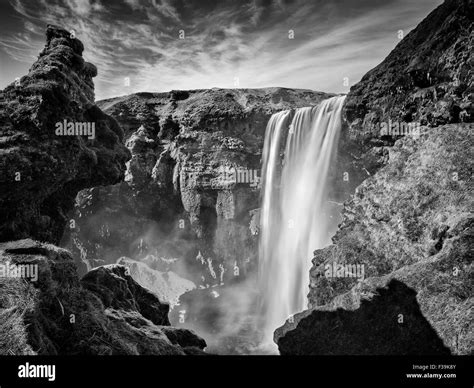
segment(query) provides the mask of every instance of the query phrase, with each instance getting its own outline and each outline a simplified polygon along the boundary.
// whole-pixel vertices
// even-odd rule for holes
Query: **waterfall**
[[[292,111],[285,111],[274,114],[268,122],[265,135],[262,172],[262,196],[259,271],[259,279],[261,328],[264,336],[262,345],[276,351],[276,346],[273,342],[273,331],[292,315],[305,309],[307,296],[309,289],[309,273],[313,251],[326,245],[331,241],[328,235],[328,210],[326,200],[328,189],[328,172],[338,138],[341,124],[341,113],[344,97],[334,97],[324,101],[318,107],[297,108],[290,124]]]

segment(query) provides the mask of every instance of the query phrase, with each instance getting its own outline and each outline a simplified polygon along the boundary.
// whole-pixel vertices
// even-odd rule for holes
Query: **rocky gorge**
[[[266,125],[272,115],[289,109],[291,119],[297,108],[316,106],[336,94],[289,88],[176,90],[165,93],[137,93],[95,102],[93,80],[98,68],[82,59],[83,44],[61,27],[47,26],[47,44],[28,74],[1,91],[0,107],[2,190],[1,199],[0,262],[38,266],[37,280],[0,277],[0,354],[205,354],[204,349],[227,354],[256,352],[255,323],[251,318],[258,299],[256,283],[259,256],[261,164]],[[473,354],[472,226],[473,62],[473,6],[470,0],[447,0],[408,34],[379,66],[369,71],[349,92],[343,105],[343,124],[330,174],[329,200],[333,205],[333,244],[315,251],[310,272],[304,281],[309,284],[308,309],[292,316],[274,334],[281,355],[390,354]],[[54,123],[63,121],[95,123],[96,136],[56,136]],[[363,266],[363,278],[349,272],[327,276],[328,268]],[[405,134],[393,129],[391,123],[412,123],[415,130]],[[383,123],[389,123],[389,131],[381,131]]]
[[[144,93],[100,101],[99,106],[118,121],[128,137],[124,142],[133,156],[128,163],[124,182],[111,186],[97,187],[80,192],[73,216],[75,227],[67,230],[62,243],[79,259],[78,264],[84,272],[98,265],[121,262],[133,267],[132,274],[139,283],[155,292],[175,307],[170,316],[175,324],[183,324],[209,333],[207,338],[218,336],[215,327],[227,326],[233,321],[245,326],[248,293],[255,294],[254,281],[258,261],[259,205],[261,178],[260,165],[266,124],[272,114],[279,111],[317,104],[331,95],[307,90],[270,88],[266,89],[220,89],[185,91],[172,91],[168,93]],[[237,290],[241,296],[232,298],[234,304],[241,306],[230,320],[226,306],[232,293]]]
[[[205,266],[193,280],[197,283],[214,284],[233,279],[234,268],[238,268],[241,276],[250,271],[257,261],[258,207],[260,179],[260,162],[266,123],[274,112],[318,103],[330,95],[313,91],[270,88],[256,90],[234,89],[220,89],[185,91],[174,91],[167,93],[144,93],[98,102],[102,109],[116,119],[125,131],[125,143],[133,156],[127,166],[125,181],[116,185],[81,192],[74,216],[77,227],[70,229],[67,245],[90,266],[106,263],[114,263],[121,255],[142,260],[153,257],[158,263],[180,257],[191,266]],[[98,217],[98,225],[92,224],[90,213]]]

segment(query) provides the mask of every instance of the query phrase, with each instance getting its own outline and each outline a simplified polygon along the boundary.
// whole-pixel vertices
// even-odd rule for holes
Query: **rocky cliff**
[[[82,54],[84,48],[80,41],[70,36],[69,32],[53,26],[48,26],[46,34],[47,44],[27,74],[0,92],[0,120],[1,134],[0,162],[1,178],[0,211],[2,215],[2,223],[0,227],[0,241],[29,237],[58,244],[68,220],[66,214],[73,207],[76,194],[83,188],[116,183],[123,179],[125,166],[129,153],[122,143],[123,133],[116,121],[97,107],[94,102],[94,89],[92,79],[97,73],[96,67],[84,61]],[[82,131],[77,137],[75,130]]]
[[[99,187],[81,192],[73,218],[77,223],[64,243],[84,262],[83,270],[106,263],[114,263],[122,256],[146,262],[156,269],[168,269],[192,280],[196,285],[205,287],[234,281],[245,276],[255,266],[257,250],[259,191],[261,156],[266,125],[270,116],[278,111],[317,104],[330,95],[313,91],[278,88],[263,89],[220,89],[143,93],[101,101],[99,105],[119,122],[125,131],[125,143],[133,156],[127,166],[125,182],[113,186]]]
[[[341,223],[330,247],[315,251],[310,275],[309,310],[297,314],[274,332],[281,354],[472,354],[474,347],[471,315],[474,303],[472,284],[472,162],[473,126],[472,122],[473,58],[472,1],[448,0],[430,14],[418,27],[408,34],[381,64],[369,72],[351,90],[346,99],[344,113],[346,124],[340,146],[351,148],[356,155],[355,168],[359,163],[367,169],[367,178],[344,205]]]
[[[409,124],[416,131],[420,126],[433,127],[451,123],[472,122],[474,117],[473,100],[473,65],[474,61],[473,24],[474,6],[471,0],[447,0],[427,16],[416,28],[406,35],[384,61],[364,75],[360,82],[352,87],[345,101],[344,116],[346,128],[341,135],[340,148],[353,154],[354,159],[346,161],[346,167],[350,177],[349,185],[353,189],[387,161],[388,154],[387,150],[396,140],[410,132]]]

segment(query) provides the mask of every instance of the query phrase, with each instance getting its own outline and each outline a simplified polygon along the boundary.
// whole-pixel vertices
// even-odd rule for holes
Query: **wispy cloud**
[[[351,84],[359,80],[363,74],[382,60],[398,42],[397,32],[402,29],[406,34],[442,1],[440,0],[388,0],[384,2],[373,0],[292,1],[284,0],[227,1],[217,2],[210,0],[42,0],[33,3],[27,0],[10,0],[10,17],[17,17],[19,22],[7,26],[0,39],[0,62],[12,67],[0,77],[1,88],[13,80],[4,78],[21,69],[15,62],[29,66],[44,44],[44,28],[47,23],[57,24],[74,31],[85,46],[84,57],[98,66],[99,74],[95,80],[97,97],[102,98],[142,91],[220,87],[252,87],[281,86],[339,92],[347,91],[349,87],[343,81],[346,77]],[[130,78],[130,86],[125,86],[125,77]]]

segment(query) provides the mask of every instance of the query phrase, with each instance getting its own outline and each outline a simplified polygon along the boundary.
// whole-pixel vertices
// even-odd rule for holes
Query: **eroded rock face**
[[[271,115],[278,111],[317,104],[331,95],[312,91],[277,88],[263,89],[221,89],[143,93],[102,101],[98,103],[106,112],[116,118],[126,133],[126,144],[132,154],[124,183],[113,186],[99,187],[81,192],[74,216],[77,227],[71,231],[67,245],[85,263],[82,270],[106,263],[114,263],[122,256],[140,260],[154,261],[156,268],[166,267],[193,281],[197,286],[217,285],[244,277],[256,265],[258,225],[259,187],[261,156],[266,125]],[[164,264],[177,258],[186,263]]]
[[[160,355],[201,354],[207,344],[190,330],[171,328],[167,317],[169,306],[161,302],[156,296],[140,286],[128,275],[126,267],[116,265],[101,267],[89,272],[82,280],[78,278],[74,261],[69,252],[56,246],[28,239],[0,244],[0,264],[9,266],[36,265],[37,270],[23,273],[36,274],[36,278],[32,277],[21,278],[9,276],[0,276],[0,354],[45,354],[136,355]]]
[[[157,325],[170,325],[168,318],[169,305],[161,303],[156,296],[137,284],[128,273],[127,267],[116,265],[109,265],[96,268],[89,272],[82,278],[81,282],[84,287],[98,296],[106,308],[130,310],[135,310]]]
[[[333,239],[334,245],[315,252],[311,274],[309,301],[311,309],[295,316],[293,321],[276,331],[275,338],[283,354],[330,354],[339,352],[345,354],[412,354],[417,352],[410,344],[410,340],[419,347],[418,354],[444,353],[438,342],[437,337],[452,354],[471,354],[474,349],[473,324],[471,315],[474,305],[472,276],[473,202],[470,192],[473,156],[474,124],[453,124],[434,128],[417,139],[407,137],[396,142],[391,150],[388,164],[358,187],[352,199],[345,204],[342,223]],[[341,271],[342,278],[333,272],[334,265],[362,265],[363,279]],[[393,335],[392,344],[383,344],[387,339],[383,333],[388,327]],[[419,342],[419,338],[432,339],[423,345]],[[436,336],[432,335],[429,328],[435,329]],[[337,330],[333,329],[337,323],[342,324]],[[392,288],[393,280],[399,286]],[[384,299],[390,307],[386,310]],[[417,327],[424,327],[422,334]],[[357,330],[363,327],[365,334]]]
[[[71,37],[68,31],[49,25],[47,29],[47,44],[27,75],[5,88],[0,94],[0,122],[1,138],[0,161],[1,179],[0,211],[2,215],[2,223],[0,227],[0,242],[29,237],[58,244],[67,220],[66,214],[73,206],[77,192],[87,187],[116,183],[124,178],[125,164],[130,154],[122,143],[123,133],[116,121],[95,105],[92,78],[98,74],[95,66],[84,61],[82,56],[83,46],[79,40]],[[64,123],[64,119],[68,123],[82,123],[94,125],[95,134],[92,139],[92,129],[84,136],[56,135],[57,123]]]
[[[450,354],[450,350],[446,347],[420,311],[415,292],[403,283],[393,280],[384,288],[378,288],[372,294],[370,299],[362,298],[356,302],[352,301],[310,311],[303,317],[298,316],[298,325],[294,330],[290,330],[278,340],[280,354],[320,355],[421,355]]]
[[[360,176],[364,178],[363,167],[371,174],[387,161],[388,153],[385,147],[393,145],[394,141],[404,135],[394,127],[390,130],[384,131],[382,124],[409,123],[430,127],[453,123],[472,122],[474,118],[473,99],[473,64],[474,40],[473,26],[474,4],[468,0],[447,0],[424,19],[414,30],[407,34],[382,63],[367,73],[362,80],[352,87],[345,101],[344,116],[348,128],[344,131],[340,147],[351,150],[357,159],[352,162],[353,167],[349,170],[357,187]]]

